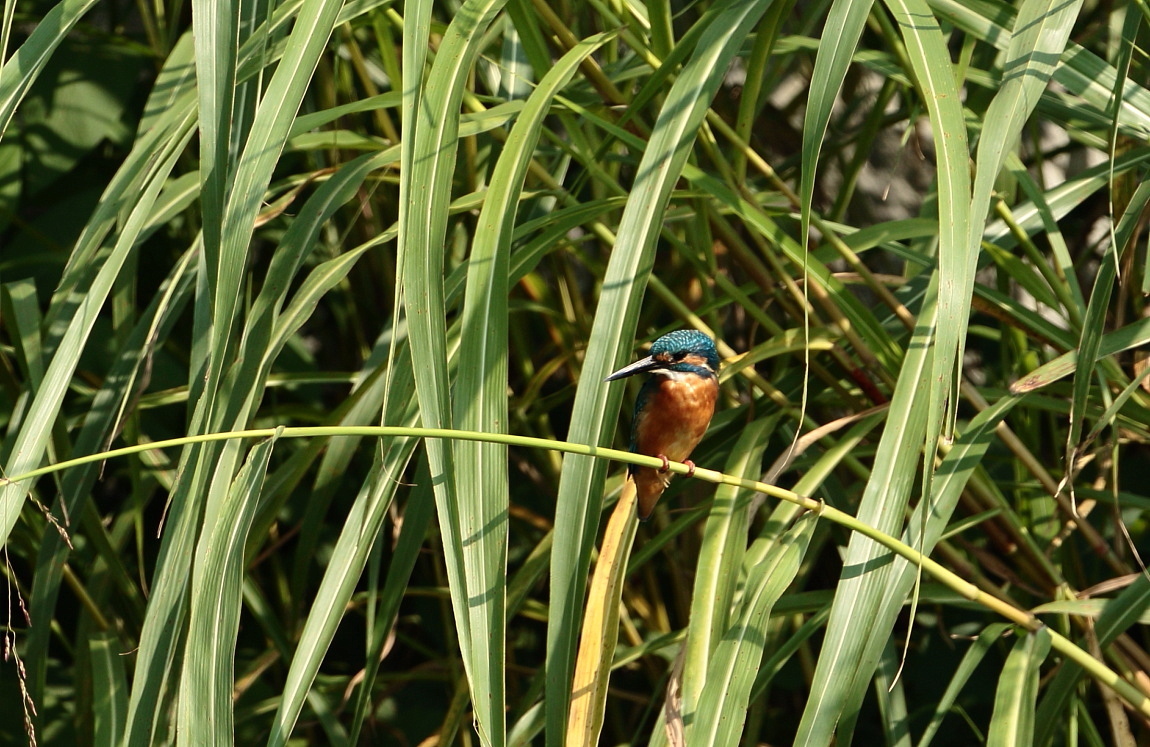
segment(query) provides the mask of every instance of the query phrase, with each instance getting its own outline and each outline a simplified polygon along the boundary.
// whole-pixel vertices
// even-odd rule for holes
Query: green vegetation
[[[1149,406],[1144,223],[1150,106],[1145,60],[1150,5],[1126,3],[972,0],[700,0],[696,2],[205,0],[0,3],[0,534],[7,605],[0,682],[2,744],[581,744],[653,744],[1132,744],[1150,739],[1147,542]],[[602,381],[658,335],[683,326],[713,334],[724,360],[719,411],[695,455],[696,478],[676,478],[648,524],[610,518],[623,484],[624,450],[635,386]],[[587,594],[597,557],[607,591]],[[590,640],[574,687],[582,623]]]

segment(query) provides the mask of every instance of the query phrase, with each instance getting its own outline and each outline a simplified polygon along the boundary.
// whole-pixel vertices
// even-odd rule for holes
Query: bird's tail
[[[630,474],[635,486],[637,502],[637,517],[642,521],[648,520],[667,485],[670,477],[670,473],[662,473],[652,468],[637,468]]]

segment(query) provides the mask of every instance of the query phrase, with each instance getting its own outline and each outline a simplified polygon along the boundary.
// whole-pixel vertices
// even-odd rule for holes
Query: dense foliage
[[[522,0],[206,0],[7,2],[0,8],[0,380],[0,527],[6,595],[0,743],[583,744],[713,744],[1130,744],[1150,738],[1146,549],[1148,407],[1145,215],[1150,102],[1144,54],[1150,10],[1145,3],[1029,0],[722,0],[626,2]],[[625,449],[635,388],[602,380],[661,333],[686,326],[714,336],[723,362],[719,411],[694,457],[699,474],[674,480],[650,523],[616,513]],[[608,585],[587,593],[597,558]]]

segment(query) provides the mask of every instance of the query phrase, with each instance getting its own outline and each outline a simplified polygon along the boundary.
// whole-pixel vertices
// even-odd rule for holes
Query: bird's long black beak
[[[648,356],[624,367],[609,375],[604,381],[611,381],[650,371],[660,367],[662,363],[654,359],[654,356]]]

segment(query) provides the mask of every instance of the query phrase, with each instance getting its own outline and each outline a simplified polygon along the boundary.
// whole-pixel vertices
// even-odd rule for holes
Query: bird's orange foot
[[[693,461],[689,460],[684,460],[684,464],[688,467],[688,471],[686,474],[687,477],[693,477],[695,473],[696,466]]]
[[[663,454],[656,454],[657,457],[662,460],[662,467],[657,470],[660,474],[668,472],[670,464],[669,459]]]

